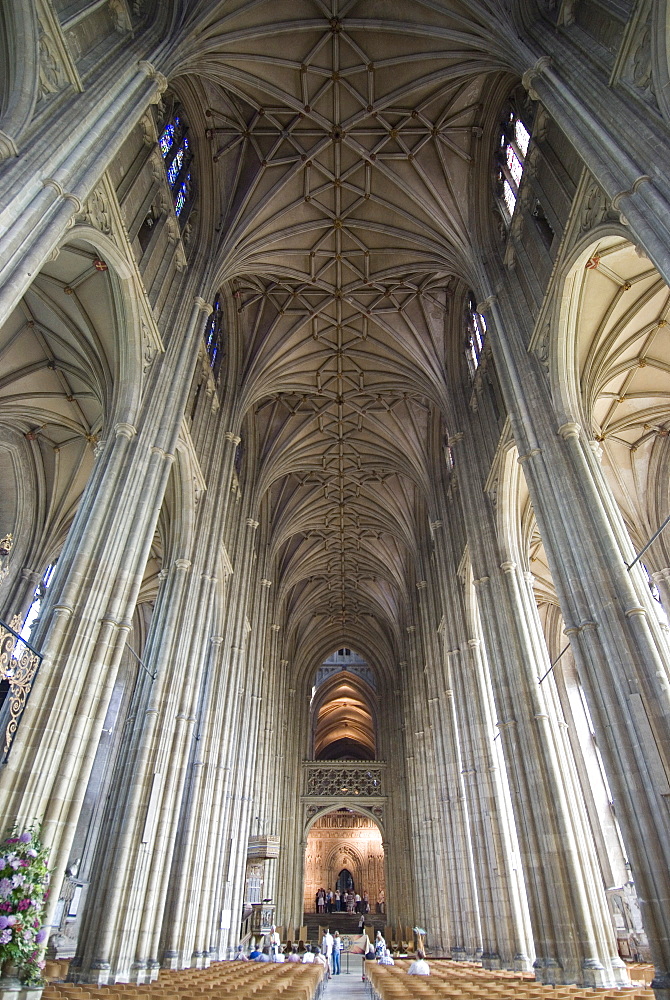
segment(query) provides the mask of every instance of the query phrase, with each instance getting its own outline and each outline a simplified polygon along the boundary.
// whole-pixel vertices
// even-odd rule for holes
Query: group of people
[[[341,939],[338,930],[331,935],[328,928],[323,935],[321,947],[305,944],[302,940],[297,944],[287,941],[282,949],[278,933],[273,926],[267,942],[262,948],[255,946],[247,957],[243,944],[238,945],[234,960],[243,961],[269,962],[280,963],[288,962],[308,964],[313,963],[324,965],[328,976],[331,972],[331,962],[333,974],[340,974],[340,955],[342,947]]]
[[[327,926],[321,940],[321,946],[305,944],[301,941],[297,945],[288,940],[283,950],[273,941],[274,927],[270,937],[270,943],[260,948],[254,947],[248,956],[244,950],[244,945],[238,944],[234,961],[245,962],[301,962],[305,965],[312,963],[324,966],[327,976],[340,974],[340,957],[342,950],[342,941],[339,930],[332,934]],[[375,958],[380,965],[395,965],[382,931],[377,931],[374,946],[374,955],[369,952],[365,958]],[[416,957],[407,970],[407,976],[430,976],[430,969],[424,951],[417,950]]]
[[[267,943],[260,950],[256,945],[247,957],[242,944],[238,945],[235,960],[279,963],[288,962],[314,963],[323,965],[327,975],[339,975],[341,970],[342,941],[338,930],[332,934],[327,927],[323,934],[320,947],[307,945],[301,940],[297,945],[288,940],[282,950],[279,934],[273,925]],[[381,965],[395,965],[394,961],[381,931],[377,931],[373,949],[366,953],[365,958],[374,959]],[[422,950],[417,949],[416,957],[407,970],[408,975],[430,975],[430,968]]]
[[[374,957],[379,965],[394,965],[395,963],[381,931],[377,931],[374,946]],[[425,954],[423,950],[418,949],[416,953],[416,957],[412,962],[407,970],[407,974],[412,975],[420,975],[425,976],[430,975],[430,968],[428,963],[425,959]]]
[[[351,890],[340,891],[337,887],[334,891],[321,887],[316,894],[316,913],[323,913],[344,912],[365,914],[370,913],[370,902],[369,895],[366,891],[362,895]],[[377,901],[377,913],[384,913],[384,891],[380,890]]]

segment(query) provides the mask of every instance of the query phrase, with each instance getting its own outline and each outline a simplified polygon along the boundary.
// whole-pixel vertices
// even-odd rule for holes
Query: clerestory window
[[[523,122],[513,108],[508,110],[507,117],[501,130],[497,155],[497,172],[498,192],[501,197],[510,220],[514,213],[524,169],[530,141],[530,134]]]
[[[486,335],[486,323],[484,318],[477,310],[474,297],[471,293],[468,298],[465,314],[466,340],[465,352],[471,377],[475,375],[480,363]]]
[[[26,615],[20,634],[25,640],[30,641],[31,635],[39,617],[47,590],[52,580],[55,567],[55,562],[47,567],[40,581],[34,591],[32,601],[29,609]]]
[[[205,343],[210,365],[214,378],[218,382],[219,375],[225,352],[223,321],[223,312],[220,295],[217,294],[214,301],[214,308],[207,321],[205,332]]]
[[[167,179],[172,195],[175,212],[181,223],[184,223],[193,200],[193,176],[192,167],[193,155],[190,142],[188,125],[180,111],[176,112],[166,124],[159,138],[159,145],[165,166]]]

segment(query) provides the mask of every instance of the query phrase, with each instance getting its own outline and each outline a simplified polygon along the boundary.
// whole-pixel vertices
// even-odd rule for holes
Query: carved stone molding
[[[345,796],[377,797],[383,794],[383,765],[378,762],[358,762],[346,763],[341,761],[331,762],[323,762],[309,763],[305,768],[305,795],[312,796],[338,797]]]

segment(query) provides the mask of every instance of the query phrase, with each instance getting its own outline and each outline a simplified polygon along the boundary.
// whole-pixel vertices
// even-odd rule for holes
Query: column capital
[[[482,314],[491,309],[491,307],[496,300],[497,296],[495,294],[491,294],[485,299],[476,305],[476,311],[481,314]]]
[[[166,76],[161,72],[148,60],[138,60],[138,67],[146,76],[156,84],[157,92],[152,103],[157,103],[158,100],[168,87],[168,81]]]
[[[257,529],[259,525],[259,521],[256,520],[250,517],[246,519],[246,525],[253,530]]]
[[[615,211],[618,211],[621,199],[632,196],[636,193],[639,186],[643,183],[652,181],[648,174],[642,174],[637,177],[630,188],[618,192],[613,196],[611,201],[612,207]]]
[[[116,437],[124,437],[129,440],[137,434],[137,430],[135,426],[127,422],[120,422],[115,425],[114,430]]]
[[[527,453],[523,455],[518,456],[517,462],[521,464],[528,460],[541,454],[542,450],[539,448],[533,448]]]
[[[501,563],[500,566],[504,573],[512,573],[516,567],[516,562],[512,560],[506,560]]]
[[[581,426],[577,421],[569,421],[558,427],[557,432],[565,441],[571,438],[578,439],[580,434]]]
[[[522,85],[527,91],[532,100],[539,100],[539,96],[532,85],[535,78],[541,75],[545,69],[551,65],[552,61],[552,57],[548,55],[544,55],[537,60],[532,67],[526,70],[522,76]]]
[[[199,296],[195,296],[193,300],[194,304],[198,310],[203,312],[207,317],[211,314],[213,310],[213,306],[209,303]]]
[[[228,441],[234,444],[235,448],[239,445],[241,441],[241,437],[235,434],[231,431],[224,432],[224,438]]]

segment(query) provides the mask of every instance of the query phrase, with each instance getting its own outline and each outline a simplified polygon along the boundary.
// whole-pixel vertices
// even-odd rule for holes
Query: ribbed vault
[[[479,147],[482,90],[488,73],[505,69],[509,46],[487,3],[427,2],[400,5],[372,0],[263,0],[220,4],[180,52],[179,73],[198,73],[208,100],[208,135],[221,193],[217,274],[232,296],[238,321],[228,371],[244,445],[243,479],[258,508],[269,506],[271,541],[286,632],[295,641],[315,627],[349,633],[356,647],[363,631],[376,634],[376,653],[386,661],[405,617],[406,591],[419,530],[416,516],[424,516],[446,472],[439,460],[446,431],[445,326],[455,277],[470,274],[470,169]]]

